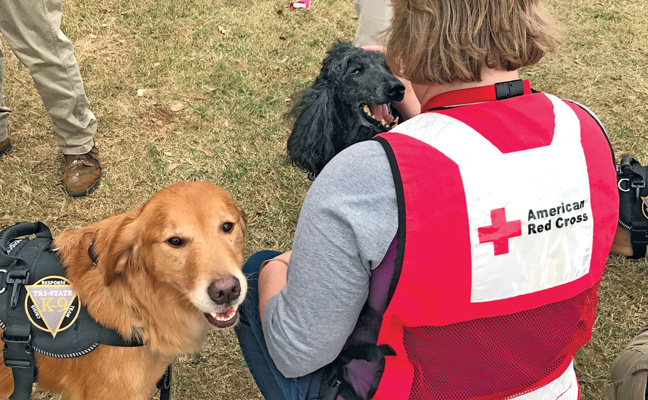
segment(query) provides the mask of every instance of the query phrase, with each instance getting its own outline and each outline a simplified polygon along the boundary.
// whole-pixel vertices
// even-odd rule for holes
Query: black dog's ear
[[[296,118],[290,135],[287,142],[287,149],[288,155],[293,164],[311,173],[316,175],[322,170],[324,166],[336,153],[334,142],[334,134],[335,102],[333,85],[327,83],[320,74],[312,85],[290,113]]]
[[[360,49],[355,47],[349,42],[344,42],[338,41],[332,45],[326,53],[327,55],[322,62],[322,67],[320,72],[320,76],[335,83],[344,73],[347,67],[349,56],[354,53],[360,51]]]

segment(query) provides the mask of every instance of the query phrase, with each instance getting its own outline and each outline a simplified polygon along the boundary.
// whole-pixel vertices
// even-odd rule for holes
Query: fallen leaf
[[[153,66],[155,68],[157,68],[161,66],[161,63],[157,62],[158,63],[154,63]]]
[[[212,157],[216,154],[215,153],[212,149],[208,148],[205,148],[203,151],[206,156],[208,157]]]
[[[166,173],[169,174],[179,166],[181,164],[173,163],[171,164],[169,164],[166,170]]]
[[[138,95],[140,97],[144,95],[144,89],[138,89],[137,92],[137,97]]]
[[[171,111],[177,112],[187,107],[186,106],[186,105],[180,101],[174,101],[171,105],[170,107]]]
[[[11,218],[12,217],[8,214],[4,214],[0,219],[3,220],[10,220]]]

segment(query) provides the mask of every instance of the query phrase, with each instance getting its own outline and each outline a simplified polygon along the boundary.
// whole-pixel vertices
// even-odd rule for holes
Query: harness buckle
[[[16,307],[18,303],[19,291],[20,287],[28,283],[29,278],[30,274],[29,270],[23,269],[18,270],[12,270],[7,273],[6,283],[13,285],[11,298],[10,301],[10,305],[12,309]]]
[[[4,362],[7,367],[14,368],[34,368],[34,360],[31,342],[32,338],[31,334],[27,329],[27,336],[22,333],[15,333],[11,335],[6,333],[9,328],[2,333],[1,338],[4,343],[4,351],[3,349]]]

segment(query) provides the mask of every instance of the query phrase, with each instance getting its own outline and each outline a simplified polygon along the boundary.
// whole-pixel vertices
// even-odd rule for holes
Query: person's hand
[[[286,278],[289,259],[290,259],[291,251],[289,251],[269,260],[264,264],[259,272],[258,284],[259,292],[259,307],[261,319],[263,321],[263,315],[267,302],[273,297],[280,292],[286,283]]]
[[[363,49],[369,51],[379,51],[383,53],[385,52],[385,48],[384,46],[376,45],[365,45],[367,46],[362,46]]]

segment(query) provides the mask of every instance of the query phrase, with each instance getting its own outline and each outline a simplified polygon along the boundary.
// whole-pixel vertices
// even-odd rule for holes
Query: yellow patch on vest
[[[25,301],[25,310],[28,317],[34,326],[44,331],[51,333],[53,337],[72,326],[79,314],[80,310],[80,302],[70,283],[66,278],[59,276],[49,276],[41,279],[32,285],[26,285],[28,295]]]

